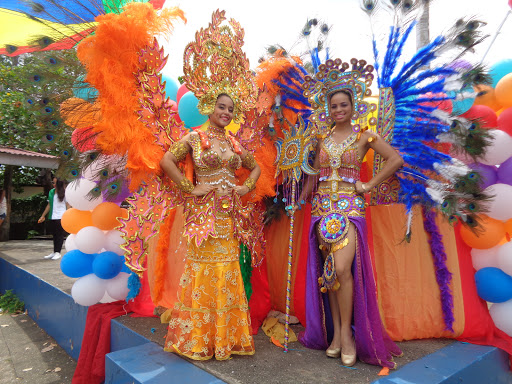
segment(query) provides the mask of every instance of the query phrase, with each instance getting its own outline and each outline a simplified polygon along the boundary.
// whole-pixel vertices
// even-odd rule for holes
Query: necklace
[[[219,141],[219,148],[221,152],[221,153],[225,153],[227,151],[227,147],[230,143],[226,136],[225,129],[210,124],[207,133],[207,134],[211,140],[216,139]]]
[[[221,141],[225,141],[227,140],[225,130],[224,128],[220,128],[212,125],[210,124],[208,128],[207,133],[210,138],[215,138]]]

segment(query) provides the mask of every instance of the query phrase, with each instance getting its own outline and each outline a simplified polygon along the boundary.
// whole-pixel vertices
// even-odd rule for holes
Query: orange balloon
[[[500,109],[496,111],[496,115],[499,116],[500,116],[500,114],[507,108],[500,108]]]
[[[122,213],[120,217],[123,219],[127,220],[129,217],[129,210],[125,208],[121,208]]]
[[[489,107],[496,111],[502,108],[502,107],[498,102],[496,98],[495,91],[491,86],[483,84],[479,84],[474,87],[475,92],[478,94],[474,101],[474,105],[484,105]]]
[[[495,90],[496,99],[498,103],[507,108],[512,106],[512,73],[509,73],[500,80],[497,84]]]
[[[93,226],[91,211],[84,211],[73,208],[71,208],[65,211],[61,219],[61,224],[64,230],[71,234],[75,234],[83,228],[89,226]]]
[[[510,219],[504,223],[504,226],[506,234],[508,234],[511,239],[512,237],[512,219]]]
[[[482,225],[476,228],[475,232],[465,226],[461,226],[460,233],[462,238],[466,244],[473,248],[480,249],[486,249],[491,248],[498,244],[505,237],[505,226],[503,222],[489,217],[483,214],[478,216]]]
[[[94,208],[92,212],[92,221],[94,226],[100,229],[105,230],[109,230],[113,229],[120,224],[117,218],[123,215],[122,209],[116,204],[111,202],[103,202]]]

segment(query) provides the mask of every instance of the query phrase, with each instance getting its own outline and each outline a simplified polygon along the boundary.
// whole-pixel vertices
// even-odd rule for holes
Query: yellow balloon
[[[234,134],[236,134],[240,128],[240,124],[236,124],[232,120],[228,126],[226,126],[226,130]]]

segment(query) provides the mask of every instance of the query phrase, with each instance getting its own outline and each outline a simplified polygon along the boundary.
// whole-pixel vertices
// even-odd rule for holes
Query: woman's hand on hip
[[[249,192],[249,188],[247,186],[243,185],[239,186],[238,185],[234,187],[233,186],[233,190],[240,196],[243,196]]]
[[[194,187],[190,194],[196,196],[203,196],[207,194],[211,191],[215,189],[216,188],[212,185],[208,184],[199,184]]]
[[[355,189],[356,193],[363,195],[368,192],[369,192],[369,188],[367,184],[363,183],[362,182],[358,180],[355,184]]]

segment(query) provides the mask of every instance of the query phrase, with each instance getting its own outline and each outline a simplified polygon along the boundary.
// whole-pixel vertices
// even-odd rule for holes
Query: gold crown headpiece
[[[219,26],[225,19],[225,11],[216,10],[212,16],[212,21],[207,28],[196,32],[196,40],[187,45],[184,52],[184,75],[186,86],[199,99],[198,108],[201,114],[210,115],[214,110],[217,98],[221,94],[227,94],[233,100],[234,106],[233,118],[234,122],[239,123],[243,114],[255,106],[257,100],[258,90],[254,81],[254,76],[249,67],[249,61],[242,50],[244,31],[236,20],[230,18],[229,25]]]
[[[367,65],[365,60],[351,59],[352,69],[349,70],[350,64],[345,62],[338,58],[334,60],[329,59],[325,64],[321,64],[318,71],[314,77],[306,76],[303,86],[303,95],[308,98],[313,110],[310,120],[313,121],[320,133],[325,133],[330,127],[334,121],[329,114],[328,104],[331,96],[335,93],[341,90],[347,91],[352,95],[351,99],[354,109],[352,119],[356,122],[353,126],[353,130],[357,132],[361,127],[362,122],[367,125],[374,126],[377,124],[377,119],[373,117],[366,121],[368,114],[376,110],[376,106],[362,100],[365,97],[371,96],[371,92],[370,87],[374,77],[372,73],[375,68],[371,65]]]

